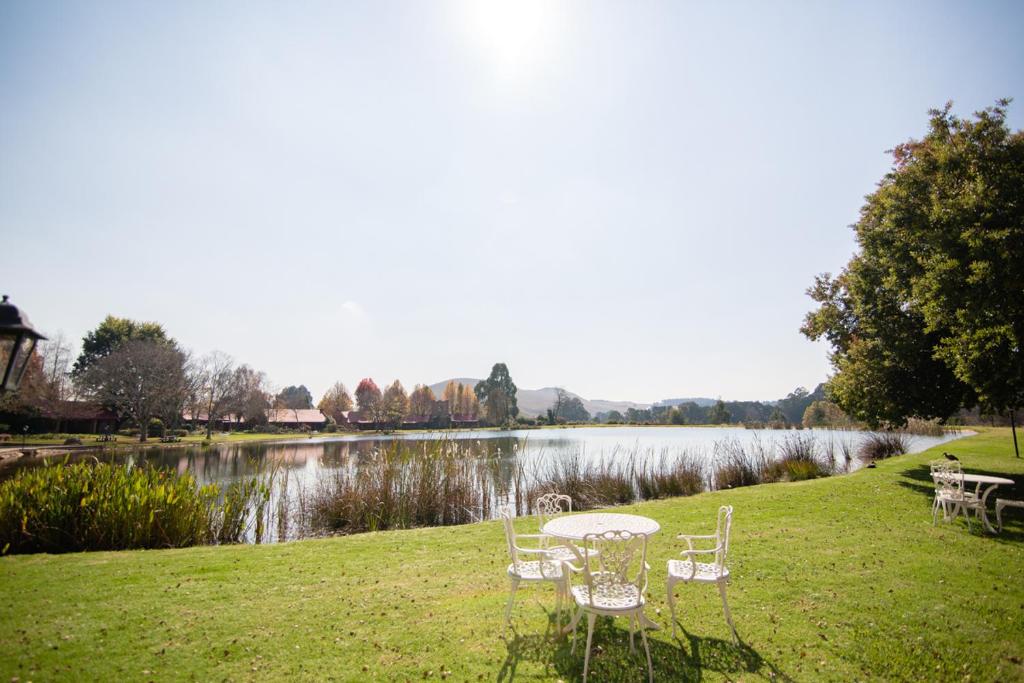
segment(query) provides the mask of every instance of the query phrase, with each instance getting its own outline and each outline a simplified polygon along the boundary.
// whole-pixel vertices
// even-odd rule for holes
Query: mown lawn
[[[514,612],[514,630],[505,631],[502,616],[508,588],[503,537],[498,523],[381,533],[277,545],[0,558],[0,680],[235,680],[296,678],[346,680],[574,680],[582,674],[582,648],[571,656],[567,639],[552,639],[551,588],[522,586]],[[678,595],[685,632],[674,642],[670,627],[651,634],[656,680],[1024,680],[1024,516],[1012,510],[1006,532],[997,537],[968,532],[964,521],[932,527],[927,463],[946,449],[959,454],[967,470],[1007,475],[1019,482],[1016,490],[1001,495],[1024,499],[1024,460],[1014,459],[1008,429],[988,431],[919,455],[898,457],[852,475],[792,484],[775,484],[629,506],[629,510],[658,519],[663,530],[651,544],[650,617],[668,627],[664,593],[665,562],[679,550],[675,533],[709,533],[719,504],[735,505],[730,603],[743,644],[734,648],[713,587],[682,586]],[[591,681],[645,681],[643,656],[630,656],[625,620],[602,623],[596,634]]]

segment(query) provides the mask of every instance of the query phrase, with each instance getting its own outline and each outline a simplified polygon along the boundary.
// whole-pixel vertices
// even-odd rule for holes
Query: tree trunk
[[[140,420],[140,443],[143,443],[147,441],[148,433],[149,422],[149,418],[145,418],[147,419]]]
[[[1020,459],[1020,456],[1016,431],[1015,418],[1015,409],[1010,409],[1010,419],[1014,445],[1015,453],[1016,457]]]

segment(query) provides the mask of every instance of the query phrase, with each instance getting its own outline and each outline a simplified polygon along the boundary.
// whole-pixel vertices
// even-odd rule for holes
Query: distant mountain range
[[[615,410],[622,413],[631,408],[641,410],[657,406],[673,406],[692,402],[704,409],[715,404],[718,399],[703,397],[663,399],[652,404],[598,399],[587,399],[566,389],[567,394],[579,398],[588,412],[593,416],[599,413]],[[535,417],[546,413],[555,401],[556,387],[545,387],[540,389],[517,388],[517,401],[521,416]],[[474,387],[481,380],[477,378],[454,378],[429,385],[437,398],[441,398],[445,387],[451,381]],[[779,400],[759,402],[772,407],[779,404]],[[823,389],[820,385],[815,391],[813,398]]]
[[[535,417],[544,413],[554,403],[556,387],[545,387],[540,389],[517,388],[517,403],[521,414],[527,417]],[[651,404],[638,403],[626,401],[615,401],[599,399],[587,399],[567,390],[567,394],[580,398],[586,410],[592,415],[613,410],[623,413],[629,408],[642,409],[649,408]],[[453,381],[474,387],[481,380],[474,378],[452,378],[429,386],[439,399],[442,395],[445,387],[449,382]]]

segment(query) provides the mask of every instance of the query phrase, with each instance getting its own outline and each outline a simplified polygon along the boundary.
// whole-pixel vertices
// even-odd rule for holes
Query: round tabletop
[[[542,527],[542,532],[554,537],[578,540],[582,540],[586,534],[597,534],[612,530],[627,531],[633,534],[642,534],[651,535],[660,531],[660,526],[655,520],[637,515],[614,513],[586,513],[580,514],[560,516],[549,521]]]
[[[964,473],[963,476],[963,481],[973,483],[1004,485],[1014,485],[1014,481],[1010,479],[996,476]]]

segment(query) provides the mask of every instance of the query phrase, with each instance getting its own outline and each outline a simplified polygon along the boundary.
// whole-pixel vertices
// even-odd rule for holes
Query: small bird
[[[952,461],[959,462],[959,458],[956,456],[947,452],[943,452],[943,456],[948,460]]]

